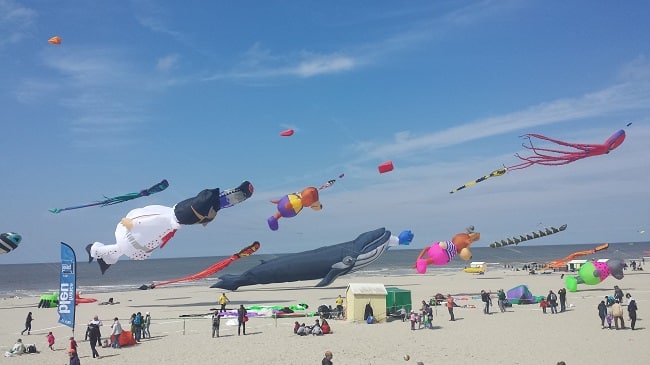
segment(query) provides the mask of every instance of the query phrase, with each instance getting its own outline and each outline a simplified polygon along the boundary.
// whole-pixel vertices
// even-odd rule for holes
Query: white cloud
[[[157,60],[156,69],[160,71],[166,72],[176,68],[179,60],[179,55],[175,54],[172,54],[162,57]]]
[[[139,132],[148,119],[144,111],[151,99],[151,94],[165,89],[166,81],[154,74],[140,71],[131,63],[122,50],[114,48],[75,47],[67,46],[67,52],[61,52],[57,49],[46,47],[42,54],[42,62],[48,69],[48,79],[39,79],[31,78],[22,80],[14,94],[23,103],[42,103],[43,98],[47,98],[53,107],[59,107],[61,112],[55,113],[67,123],[68,131],[65,135],[70,144],[78,148],[113,148],[118,145],[138,143],[137,136],[143,136]],[[162,63],[169,67],[174,67],[174,56],[170,56]]]
[[[3,36],[0,39],[0,46],[7,44],[17,43],[29,36],[34,26],[34,22],[38,15],[35,11],[29,8],[22,6],[11,0],[0,0],[0,32]]]
[[[447,147],[475,140],[533,127],[557,123],[572,122],[583,119],[606,116],[619,112],[650,109],[650,77],[640,78],[638,76],[650,70],[647,66],[637,67],[634,74],[637,78],[633,81],[629,81],[601,90],[586,94],[580,97],[561,99],[533,106],[526,109],[508,114],[481,119],[444,130],[411,138],[403,131],[394,142],[371,143],[365,142],[357,146],[358,150],[364,151],[363,156],[365,160],[393,156],[410,155]]]
[[[430,16],[426,14],[422,16],[423,21],[412,21],[409,26],[400,25],[400,30],[382,39],[360,44],[349,44],[341,46],[339,50],[326,53],[311,50],[293,51],[282,54],[276,54],[268,49],[264,49],[258,41],[244,53],[242,59],[229,71],[222,71],[214,73],[202,80],[207,81],[230,79],[265,79],[279,77],[295,77],[308,78],[318,76],[352,71],[364,66],[378,63],[392,55],[421,46],[447,33],[450,29],[471,24],[483,19],[496,17],[510,12],[517,7],[516,2],[507,1],[503,2],[484,1],[457,10],[453,10],[440,17]]]
[[[319,75],[352,70],[355,66],[357,64],[353,58],[344,56],[334,55],[329,55],[325,56],[317,56],[302,62],[296,66],[289,69],[289,73],[294,73],[302,77],[310,77]]]
[[[361,64],[360,60],[352,56],[340,53],[324,54],[317,54],[304,51],[288,55],[275,55],[269,50],[262,47],[259,43],[255,43],[244,54],[242,59],[232,71],[217,73],[203,80],[207,81],[225,79],[257,79],[293,76],[308,78],[323,75],[343,72],[352,70]]]

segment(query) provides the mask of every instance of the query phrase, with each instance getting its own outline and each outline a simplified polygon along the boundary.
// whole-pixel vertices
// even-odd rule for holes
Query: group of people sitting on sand
[[[23,340],[19,338],[9,351],[6,351],[4,354],[5,357],[9,357],[26,354],[29,353],[37,353],[40,352],[36,350],[36,346],[34,344],[30,344],[26,345],[21,341]]]
[[[294,329],[294,333],[300,336],[305,336],[310,334],[313,335],[322,335],[332,333],[331,328],[329,324],[326,319],[322,319],[322,324],[319,319],[316,319],[313,326],[306,326],[304,322],[302,324],[295,320]]]

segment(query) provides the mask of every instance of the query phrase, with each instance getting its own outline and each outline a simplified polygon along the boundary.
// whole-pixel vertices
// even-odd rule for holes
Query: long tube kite
[[[521,137],[528,138],[528,144],[522,144],[522,147],[532,152],[532,156],[522,156],[518,154],[514,155],[522,162],[495,171],[476,180],[470,182],[450,192],[453,193],[464,188],[485,180],[491,177],[504,175],[507,171],[524,169],[534,165],[556,166],[565,165],[579,160],[585,158],[607,154],[615,149],[623,143],[626,137],[625,130],[619,130],[610,136],[604,143],[598,144],[587,144],[571,143],[551,138],[537,134],[526,134]],[[574,149],[566,151],[566,150],[536,147],[533,143],[533,138],[553,143],[562,146]]]
[[[249,256],[256,252],[260,247],[260,243],[257,241],[247,246],[238,252],[232,255],[228,258],[220,261],[197,273],[183,277],[167,281],[159,282],[148,286],[143,284],[140,289],[144,290],[149,289],[153,289],[157,287],[171,284],[181,282],[193,281],[207,278],[224,269],[232,263],[243,257]]]
[[[547,227],[542,230],[534,231],[530,233],[524,235],[516,236],[498,241],[493,242],[490,246],[492,248],[496,248],[511,245],[516,245],[522,242],[534,239],[543,237],[563,231],[567,228],[566,223],[558,228],[551,226],[552,227]]]
[[[500,176],[504,175],[507,172],[507,168],[503,167],[505,168],[498,169],[491,172],[491,173],[480,178],[469,182],[451,191],[450,190],[450,194],[454,193],[458,191],[476,184],[485,180],[491,177]]]
[[[105,196],[105,200],[87,204],[82,205],[63,208],[55,208],[49,209],[50,212],[55,213],[59,213],[64,211],[77,209],[94,206],[106,206],[120,203],[141,197],[148,196],[152,194],[160,192],[166,189],[169,185],[168,180],[163,180],[158,183],[147,189],[142,190],[137,193],[130,193],[110,198]]]
[[[582,256],[593,254],[597,252],[605,250],[609,248],[609,244],[605,243],[594,248],[595,249],[586,250],[575,252],[561,259],[556,260],[548,263],[548,267],[553,268],[560,268],[565,267],[567,262]]]

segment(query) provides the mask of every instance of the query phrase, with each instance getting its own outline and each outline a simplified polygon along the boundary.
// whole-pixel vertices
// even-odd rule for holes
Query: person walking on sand
[[[616,330],[620,329],[619,328],[619,319],[621,323],[621,329],[625,329],[623,314],[623,309],[618,299],[616,299],[614,304],[611,306],[612,314],[614,321]]]
[[[69,355],[69,365],[80,365],[80,361],[76,351],[71,350],[70,349],[68,353]]]
[[[637,318],[637,309],[636,300],[633,299],[629,293],[628,294],[628,303],[627,307],[628,313],[630,320],[630,326],[632,330],[635,330],[635,325]]]
[[[247,312],[242,303],[240,306],[237,311],[238,313],[238,335],[240,335],[243,328],[243,335],[246,335],[246,322],[248,321]]]
[[[53,347],[55,343],[55,338],[52,332],[50,331],[47,336],[48,346],[53,352],[55,349]]]
[[[332,359],[333,357],[333,355],[331,351],[326,351],[324,355],[324,357],[322,361],[322,365],[333,365]]]
[[[411,330],[415,330],[415,325],[417,321],[417,316],[415,312],[416,311],[411,310],[410,315]]]
[[[99,358],[100,356],[96,349],[96,345],[99,343],[101,347],[100,337],[101,337],[100,331],[99,328],[98,324],[90,323],[88,327],[89,327],[89,335],[88,333],[89,341],[93,358]]]
[[[151,317],[150,312],[146,312],[144,318],[143,317],[142,330],[142,338],[151,338],[150,329],[151,321]]]
[[[623,295],[624,297],[623,290],[617,285],[615,285],[614,288],[614,298],[619,300],[619,303],[623,303]]]
[[[546,314],[547,312],[548,303],[546,299],[547,298],[542,298],[540,302],[540,307],[542,308],[543,314]]]
[[[481,290],[481,298],[484,303],[484,314],[490,314],[490,310],[491,300],[490,294],[484,290]]]
[[[453,310],[454,304],[454,300],[453,298],[449,293],[447,297],[446,304],[447,308],[450,315],[450,320],[448,321],[455,321],[455,319]]]
[[[226,312],[226,304],[231,301],[229,299],[226,295],[224,291],[220,297],[218,300],[218,301],[220,305],[221,306],[219,311],[222,312]]]
[[[548,305],[551,309],[551,313],[553,314],[557,314],[557,295],[551,290],[550,289],[549,293],[546,298]]]
[[[137,312],[136,315],[133,320],[134,330],[135,342],[140,342],[142,333],[141,330],[142,330],[143,318],[141,312]]]
[[[25,323],[25,328],[22,332],[21,330],[21,335],[24,335],[24,331],[25,333],[26,331],[29,336],[32,328],[31,324],[33,320],[32,313],[33,312],[29,312],[26,318]]]
[[[72,351],[77,352],[78,348],[77,342],[76,341],[74,337],[70,337],[70,349],[69,347],[68,351]]]
[[[598,310],[598,314],[601,320],[601,325],[603,330],[605,327],[605,322],[607,315],[607,307],[604,300],[603,301],[602,299],[597,308]]]
[[[558,290],[559,299],[560,303],[560,312],[565,312],[566,310],[566,295],[567,293],[565,288],[562,288]]]
[[[96,328],[98,337],[97,338],[97,345],[101,346],[101,331],[99,327],[103,326],[103,322],[98,318],[98,315],[95,315],[88,325],[86,335],[89,336],[91,328],[91,326],[95,326]]]
[[[217,337],[219,337],[220,317],[219,311],[215,311],[212,316],[212,338]]]
[[[111,332],[111,341],[112,339],[111,347],[114,348],[121,348],[120,339],[120,337],[123,331],[121,324],[119,321],[118,317],[114,317],[114,322],[111,326],[112,331]]]
[[[498,305],[501,312],[506,312],[505,306],[506,296],[504,289],[499,289],[497,293],[498,301]]]

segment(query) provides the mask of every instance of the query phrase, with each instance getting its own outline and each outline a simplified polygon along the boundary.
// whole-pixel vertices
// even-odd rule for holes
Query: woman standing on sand
[[[605,327],[605,321],[607,314],[607,307],[604,300],[601,300],[601,301],[597,308],[598,308],[598,314],[601,320],[601,325],[603,330]]]
[[[636,302],[635,300],[631,298],[630,294],[628,292],[627,296],[628,295],[629,300],[627,308],[629,316],[631,323],[631,329],[635,331],[635,325],[637,318],[637,307]]]
[[[243,334],[246,335],[245,331],[246,321],[248,320],[247,313],[246,309],[244,308],[243,304],[240,304],[240,306],[238,309],[238,335],[242,334],[240,332],[243,326]]]

